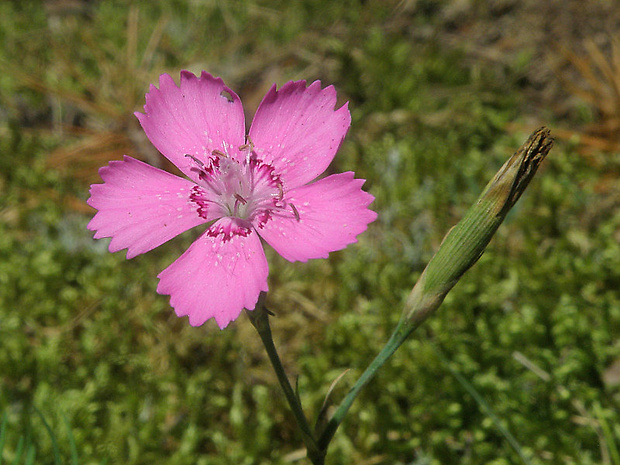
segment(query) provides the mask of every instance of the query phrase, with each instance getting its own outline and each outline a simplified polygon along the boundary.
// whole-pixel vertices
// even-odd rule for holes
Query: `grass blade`
[[[13,465],[18,465],[19,461],[21,458],[23,452],[24,446],[24,437],[20,436],[18,440],[18,443],[16,448],[15,455],[13,461]]]
[[[603,438],[604,438],[608,453],[611,460],[611,464],[616,465],[620,465],[620,455],[613,432],[605,417],[601,407],[599,404],[595,404],[593,410],[602,431]]]
[[[452,367],[447,359],[441,351],[436,345],[433,345],[434,350],[444,365],[463,387],[475,400],[484,412],[492,421],[497,430],[501,433],[526,465],[531,465],[529,459],[525,456],[519,443],[506,427],[504,427],[492,408],[470,383],[457,371]]]
[[[47,431],[51,439],[54,452],[54,465],[62,465],[62,461],[60,457],[60,453],[57,441],[55,436],[50,426],[41,412],[37,407],[33,406],[33,408],[38,415],[41,419],[45,428]]]
[[[6,438],[6,433],[8,418],[8,416],[6,412],[4,412],[2,418],[2,422],[0,425],[0,465],[2,465],[2,459],[4,447],[4,445]]]
[[[33,444],[28,444],[28,446],[26,452],[24,463],[24,465],[33,465],[35,464],[36,454],[36,449]]]
[[[71,454],[71,465],[79,465],[78,454],[77,449],[74,438],[72,432],[71,426],[68,420],[64,414],[62,416],[67,430],[67,434],[70,446]]]

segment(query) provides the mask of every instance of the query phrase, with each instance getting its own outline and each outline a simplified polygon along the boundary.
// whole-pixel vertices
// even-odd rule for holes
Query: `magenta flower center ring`
[[[198,177],[198,185],[193,188],[190,200],[196,204],[198,214],[205,219],[209,219],[209,211],[213,210],[213,216],[220,217],[226,216],[240,220],[238,224],[243,224],[243,220],[260,228],[275,214],[292,215],[299,219],[296,207],[284,199],[284,184],[272,166],[258,159],[251,142],[238,147],[241,156],[234,159],[224,151],[214,150],[206,165],[201,161],[192,155],[185,155],[194,161],[197,166],[190,168]]]

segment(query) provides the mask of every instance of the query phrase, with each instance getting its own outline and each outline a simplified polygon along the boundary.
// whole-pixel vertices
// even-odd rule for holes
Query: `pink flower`
[[[336,93],[332,86],[322,89],[318,80],[307,87],[305,81],[288,82],[278,91],[274,84],[262,101],[246,138],[243,108],[238,96],[220,80],[203,71],[199,78],[183,70],[179,87],[168,74],[160,76],[159,89],[152,85],[146,96],[145,113],[135,113],[146,134],[155,147],[190,179],[184,179],[127,156],[99,170],[104,184],[92,184],[88,204],[98,210],[88,226],[95,238],[112,237],[108,250],[112,252],[127,248],[127,259],[151,250],[192,227],[206,223],[212,223],[184,254],[159,274],[158,293],[167,295],[178,316],[189,316],[190,325],[197,326],[213,317],[222,330],[245,309],[254,310],[261,291],[267,291],[268,266],[260,237],[290,262],[327,257],[329,252],[345,248],[376,219],[377,214],[366,207],[375,199],[360,189],[365,180],[355,179],[352,172],[331,175],[313,182],[330,164],[350,125],[350,114],[346,105],[335,111]]]

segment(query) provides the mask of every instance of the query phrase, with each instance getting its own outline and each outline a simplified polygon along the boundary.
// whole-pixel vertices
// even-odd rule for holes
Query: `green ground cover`
[[[140,137],[132,112],[141,108],[144,94],[160,73],[207,69],[238,91],[251,116],[267,87],[294,79],[320,80],[335,86],[343,103],[349,100],[353,125],[334,163],[333,171],[354,170],[377,200],[373,205],[380,217],[354,245],[323,260],[292,264],[268,250],[274,337],[291,378],[298,376],[301,398],[309,414],[316,414],[332,381],[346,369],[351,369],[333,393],[339,399],[380,349],[399,318],[403,301],[448,229],[457,222],[501,164],[536,126],[579,127],[596,122],[597,112],[579,101],[569,113],[533,103],[528,71],[535,53],[529,49],[499,65],[471,58],[465,43],[445,45],[450,26],[443,16],[451,2],[306,1],[170,2],[1,2],[0,7],[0,165],[0,414],[0,462],[50,464],[305,464],[303,445],[256,334],[244,315],[222,333],[212,321],[197,329],[173,315],[167,297],[156,295],[156,275],[180,254],[200,231],[192,231],[150,253],[127,262],[123,252],[108,254],[106,241],[94,241],[86,226],[93,213],[84,203],[98,166],[123,153],[160,163]],[[558,141],[550,156],[481,259],[449,295],[439,312],[412,336],[361,395],[332,442],[329,464],[523,464],[519,452],[532,464],[620,464],[620,203],[618,150],[587,153],[575,138]],[[516,451],[493,418],[520,444]]]

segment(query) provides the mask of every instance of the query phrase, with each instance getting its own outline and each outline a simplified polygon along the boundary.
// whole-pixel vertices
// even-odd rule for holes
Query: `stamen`
[[[249,136],[247,136],[246,139],[246,143],[240,146],[239,145],[239,150],[242,151],[248,150],[248,148],[250,152],[254,150],[254,145]]]
[[[243,198],[240,194],[236,193],[234,195],[235,199],[241,203],[241,204],[245,205],[247,204],[247,200]]]
[[[197,173],[199,179],[209,186],[217,195],[221,195],[222,193],[221,189],[213,179],[213,167],[217,168],[217,164],[212,162],[210,167],[205,168],[204,164],[190,155],[185,156],[195,159],[196,163],[200,165],[200,168],[194,166],[190,167],[190,171]],[[213,160],[216,162],[218,160]]]
[[[298,222],[300,221],[300,217],[299,213],[297,209],[294,205],[295,204],[289,203],[290,206],[292,210],[296,220]]]
[[[236,199],[234,204],[233,211],[234,216],[239,216],[239,210],[240,204],[245,205],[247,204],[247,202],[240,194],[236,193],[235,192],[234,197]]]
[[[199,215],[204,218],[218,216],[228,216],[255,223],[260,229],[272,218],[273,214],[282,214],[289,217],[293,216],[300,223],[301,216],[297,207],[286,202],[286,187],[271,165],[260,160],[254,150],[253,142],[246,136],[246,144],[240,145],[238,155],[241,160],[228,154],[231,146],[225,143],[221,149],[213,149],[207,157],[183,154],[192,160],[189,169],[196,174],[196,180],[208,193],[200,196],[200,204],[194,198],[192,202],[200,208]],[[211,209],[207,216],[207,205]]]
[[[201,167],[205,166],[204,165],[204,163],[200,160],[194,156],[190,154],[185,154],[185,157],[191,158],[193,161]]]

